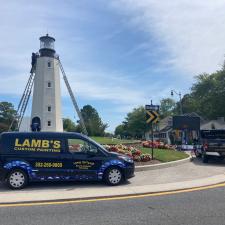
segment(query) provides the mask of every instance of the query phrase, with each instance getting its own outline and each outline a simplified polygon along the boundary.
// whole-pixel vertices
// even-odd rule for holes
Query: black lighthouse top
[[[40,50],[39,50],[41,58],[42,56],[53,57],[55,56],[55,52],[54,45],[55,40],[52,36],[51,38],[47,33],[46,36],[44,36],[40,37]]]

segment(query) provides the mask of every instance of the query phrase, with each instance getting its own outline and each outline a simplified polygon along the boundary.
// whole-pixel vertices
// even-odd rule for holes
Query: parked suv
[[[203,162],[206,163],[207,163],[209,158],[215,156],[221,158],[219,159],[224,159],[225,155],[225,130],[201,130],[200,134],[201,138],[201,146],[200,148],[196,148],[195,152],[197,157],[201,157]]]
[[[87,180],[102,180],[111,185],[118,185],[123,181],[134,176],[134,162],[130,157],[109,152],[96,142],[84,135],[76,133],[43,132],[10,132],[6,133],[2,133],[0,137],[0,180],[6,182],[11,189],[20,189],[25,187],[29,182],[38,181],[42,181]]]

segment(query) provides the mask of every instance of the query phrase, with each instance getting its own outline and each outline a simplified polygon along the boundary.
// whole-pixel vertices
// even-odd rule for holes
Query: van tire
[[[7,177],[6,182],[9,188],[12,189],[16,190],[21,189],[23,189],[28,183],[28,175],[23,170],[19,169],[14,169],[10,171]]]
[[[118,185],[123,181],[124,177],[124,176],[121,169],[117,167],[111,167],[109,168],[105,171],[103,179],[104,179],[104,181],[107,185],[114,186]]]

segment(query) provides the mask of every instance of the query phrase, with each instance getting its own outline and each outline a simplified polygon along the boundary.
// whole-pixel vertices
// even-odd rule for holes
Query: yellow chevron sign
[[[159,120],[159,115],[157,111],[150,111],[146,110],[146,120],[147,118],[146,123],[157,123]]]

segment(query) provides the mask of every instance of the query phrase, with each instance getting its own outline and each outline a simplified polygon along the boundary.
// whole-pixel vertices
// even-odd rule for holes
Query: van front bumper
[[[135,176],[134,172],[135,168],[134,164],[133,166],[127,167],[125,168],[124,173],[125,179],[127,179],[131,178]]]

